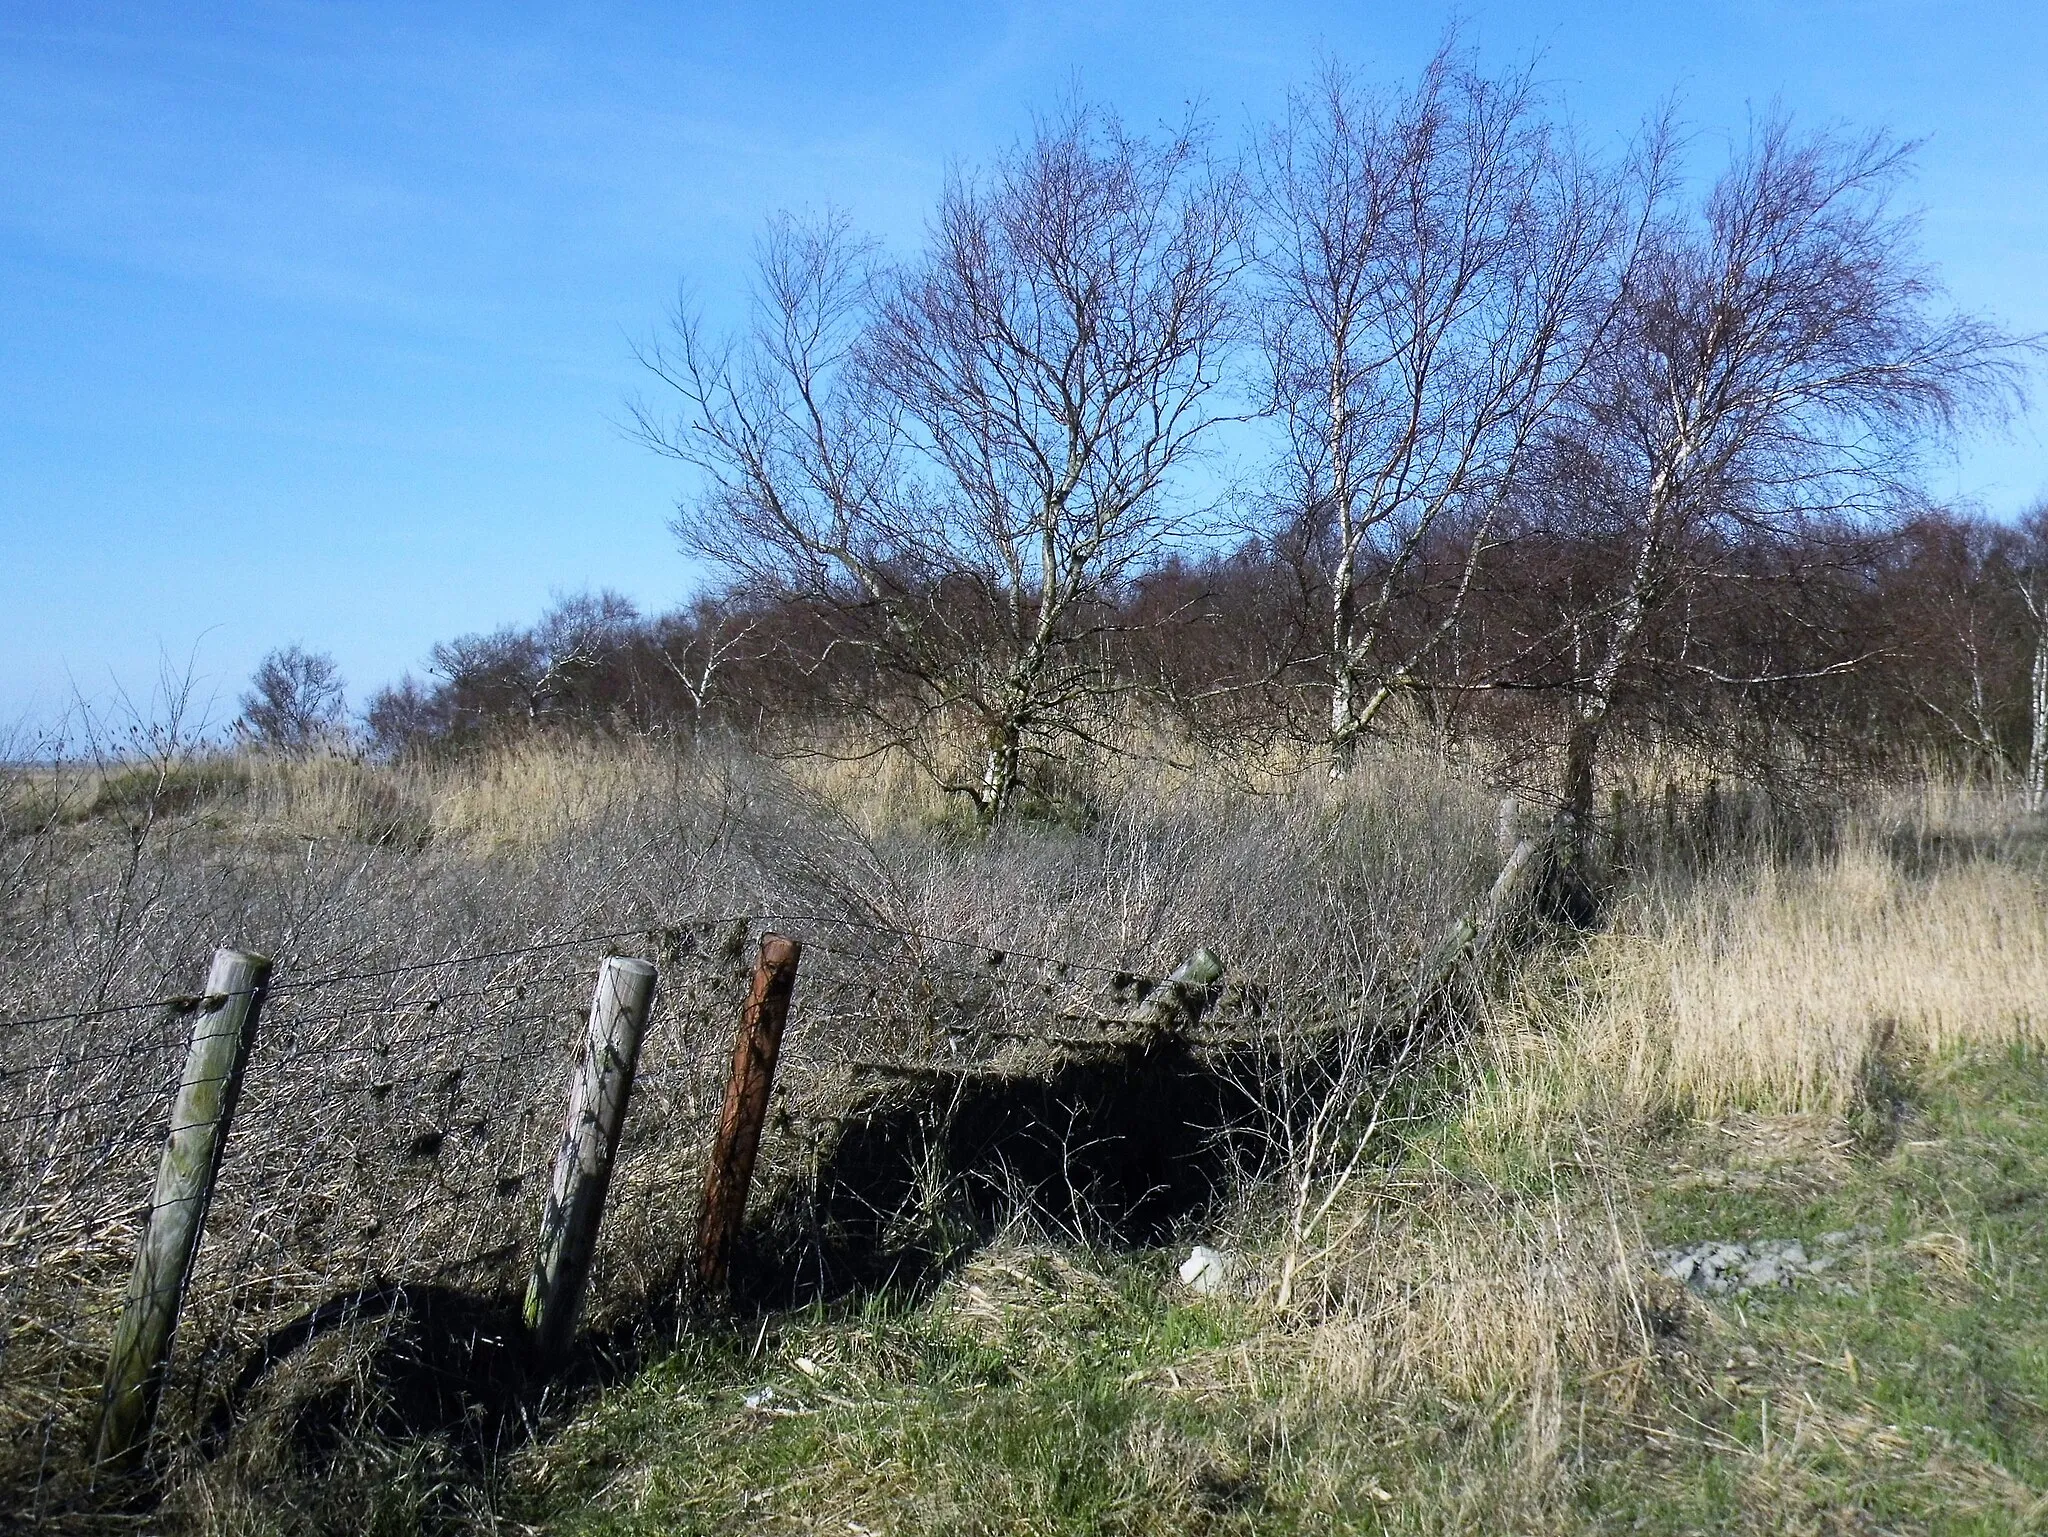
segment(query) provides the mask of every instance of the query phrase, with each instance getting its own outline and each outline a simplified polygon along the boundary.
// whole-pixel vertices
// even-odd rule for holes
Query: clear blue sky
[[[630,350],[686,281],[713,314],[733,308],[753,234],[770,210],[837,202],[898,248],[912,244],[949,161],[986,158],[1070,81],[1147,123],[1201,100],[1226,139],[1267,115],[1322,47],[1376,78],[1409,75],[1434,46],[1454,8],[1426,3],[1176,3],[603,5],[0,3],[0,721],[50,718],[71,693],[146,688],[163,654],[195,666],[223,715],[261,652],[289,640],[336,654],[357,700],[420,661],[433,640],[535,616],[553,593],[608,585],[655,609],[684,597],[695,576],[665,532],[679,478],[612,426],[638,382]],[[1780,100],[1806,123],[1883,124],[1926,143],[1917,187],[1926,245],[1958,301],[2025,331],[2048,331],[2048,8],[2018,1],[1521,0],[1456,6],[1470,41],[1494,64],[1534,55],[1590,133],[1613,142],[1675,90],[1703,166],[1755,108]],[[1966,442],[1936,489],[2006,514],[2048,492],[2048,402],[2007,433]]]

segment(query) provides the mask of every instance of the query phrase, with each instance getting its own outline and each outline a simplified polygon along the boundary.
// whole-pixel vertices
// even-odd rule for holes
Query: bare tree
[[[2014,720],[2022,706],[2011,672],[2025,664],[2015,645],[2026,626],[2027,575],[2021,538],[2014,529],[1974,516],[1935,509],[1907,519],[1887,542],[1887,568],[1880,588],[1886,611],[1881,641],[1890,654],[1889,680],[1938,730],[1936,739],[1996,773],[2007,764]]]
[[[250,689],[241,696],[241,714],[235,725],[238,733],[257,744],[286,753],[303,753],[334,742],[344,734],[345,697],[343,681],[332,657],[294,644],[267,653],[252,677]]]
[[[596,671],[635,635],[640,618],[633,602],[610,590],[557,597],[533,632],[538,669],[528,685],[528,719],[537,721],[576,681]]]
[[[490,634],[472,634],[434,646],[429,668],[446,681],[446,707],[452,724],[475,726],[516,715],[535,725],[564,709],[582,680],[592,676],[637,633],[639,615],[631,601],[609,590],[559,597],[532,628],[506,627]]]
[[[654,654],[667,675],[679,685],[689,705],[693,725],[701,728],[707,712],[724,691],[719,676],[748,656],[748,641],[763,624],[760,615],[745,616],[707,597],[699,597],[688,609],[664,617],[655,624],[649,637]]]
[[[1223,412],[1220,390],[1238,322],[1230,287],[1240,265],[1241,199],[1234,178],[1213,168],[1193,127],[1155,140],[1128,132],[1112,113],[1070,106],[981,176],[956,175],[942,194],[924,254],[901,267],[876,270],[872,250],[837,219],[775,222],[761,248],[753,330],[737,344],[712,345],[686,314],[643,361],[682,398],[679,419],[636,411],[643,441],[702,472],[674,526],[687,547],[717,562],[744,587],[807,606],[834,648],[854,648],[870,661],[874,686],[853,701],[879,730],[869,747],[903,746],[990,824],[1005,816],[1032,760],[1099,733],[1113,683],[1100,659],[1117,592],[1193,523],[1179,474]]]
[[[2037,813],[2048,810],[2048,503],[2035,508],[2021,520],[2011,564],[2011,580],[2029,618],[2030,661],[2028,691],[2029,742],[2024,770],[2024,798],[2027,811]]]
[[[1720,583],[1746,581],[1760,546],[1802,547],[1824,560],[1840,531],[1909,500],[1918,451],[1967,410],[2008,400],[2018,384],[2019,347],[1983,320],[1932,313],[1939,292],[1914,255],[1912,222],[1892,207],[1909,151],[1880,133],[1853,141],[1794,133],[1783,119],[1764,122],[1715,183],[1696,217],[1666,217],[1633,274],[1599,366],[1582,381],[1568,425],[1550,438],[1541,480],[1542,515],[1552,533],[1604,552],[1571,591],[1549,640],[1557,644],[1570,706],[1563,771],[1563,848],[1574,857],[1587,847],[1601,743],[1618,696],[1660,632],[1677,648],[1657,661],[1710,682],[1747,688],[1789,675],[1768,663],[1742,672],[1687,648],[1686,627],[1655,625]],[[1811,674],[1854,665],[1846,655],[1807,670]]]
[[[1584,366],[1614,307],[1613,263],[1628,231],[1617,179],[1596,174],[1550,122],[1527,74],[1488,80],[1445,47],[1409,92],[1387,100],[1368,95],[1336,64],[1326,65],[1313,90],[1296,96],[1258,153],[1257,200],[1262,219],[1263,331],[1273,403],[1286,427],[1282,514],[1292,524],[1281,544],[1301,550],[1316,568],[1329,681],[1328,742],[1336,772],[1349,767],[1359,739],[1385,705],[1407,688],[1459,617],[1497,512],[1533,434]],[[1460,519],[1460,556],[1445,567],[1427,557],[1450,519]]]
[[[427,687],[408,674],[396,684],[384,686],[372,695],[362,715],[362,736],[368,751],[380,758],[394,761],[449,733],[453,715],[440,691]]]

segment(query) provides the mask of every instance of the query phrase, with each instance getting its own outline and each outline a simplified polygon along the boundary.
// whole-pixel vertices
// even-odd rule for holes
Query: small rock
[[[1202,1295],[1215,1295],[1225,1291],[1230,1281],[1231,1262],[1225,1254],[1209,1246],[1197,1245],[1192,1248],[1189,1257],[1180,1265],[1178,1273],[1181,1281],[1193,1290]]]
[[[1650,1256],[1659,1273],[1699,1293],[1714,1296],[1790,1287],[1797,1279],[1822,1273],[1837,1264],[1851,1244],[1868,1235],[1866,1229],[1822,1235],[1815,1243],[1826,1252],[1814,1256],[1799,1239],[1761,1239],[1746,1243],[1714,1240],[1656,1251]]]

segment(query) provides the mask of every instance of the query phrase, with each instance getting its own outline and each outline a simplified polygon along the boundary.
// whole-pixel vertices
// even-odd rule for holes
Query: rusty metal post
[[[777,934],[764,934],[736,1042],[733,1063],[707,1177],[697,1236],[697,1277],[700,1298],[714,1298],[724,1290],[733,1243],[742,1226],[756,1155],[772,1087],[774,1071],[801,954],[800,942]]]

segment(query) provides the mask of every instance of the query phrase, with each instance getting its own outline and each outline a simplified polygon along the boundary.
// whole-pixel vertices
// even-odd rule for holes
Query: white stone
[[[1182,1282],[1201,1295],[1215,1295],[1225,1290],[1229,1282],[1231,1265],[1228,1257],[1218,1250],[1202,1245],[1196,1245],[1179,1268],[1179,1276]]]

